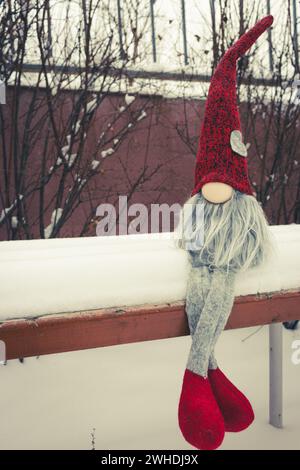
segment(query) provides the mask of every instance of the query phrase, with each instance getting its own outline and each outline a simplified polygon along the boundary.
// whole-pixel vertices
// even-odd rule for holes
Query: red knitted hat
[[[238,58],[244,54],[254,43],[257,39],[273,22],[273,16],[269,15],[262,19],[251,29],[240,37],[226,52],[219,63],[212,77],[207,98],[204,117],[196,160],[194,188],[191,195],[195,194],[200,191],[203,185],[210,182],[222,182],[241,192],[251,195],[253,194],[248,177],[247,156],[247,150],[242,140],[241,128],[236,93],[236,63]]]

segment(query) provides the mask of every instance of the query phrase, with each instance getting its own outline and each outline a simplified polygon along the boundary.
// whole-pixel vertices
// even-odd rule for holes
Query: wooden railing
[[[188,325],[183,302],[176,302],[171,304],[151,305],[144,305],[132,307],[123,307],[74,312],[40,316],[39,317],[5,321],[0,324],[0,340],[5,341],[7,359],[34,356],[108,346],[136,342],[170,338],[189,334]],[[256,295],[250,295],[237,297],[226,327],[228,329],[242,328],[251,326],[269,324],[300,319],[300,290],[295,290]]]

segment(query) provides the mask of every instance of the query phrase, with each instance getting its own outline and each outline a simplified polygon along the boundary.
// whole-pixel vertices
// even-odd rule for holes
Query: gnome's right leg
[[[208,366],[208,375],[211,387],[224,419],[225,425],[225,430],[231,432],[236,432],[244,430],[252,423],[254,416],[253,410],[249,401],[241,391],[230,382],[223,372],[218,367],[217,361],[214,356],[214,348],[218,338],[226,324],[229,313],[221,315],[217,326],[211,348]],[[186,309],[189,322],[190,334],[194,336],[197,325],[201,317],[211,284],[211,278],[208,267],[202,266],[192,270],[189,278],[186,301]],[[225,277],[225,289],[228,294],[227,298],[228,300],[226,310],[230,313],[231,308],[234,296],[234,274],[230,274]]]
[[[207,266],[201,266],[197,268],[193,268],[189,280],[186,299],[186,309],[189,325],[190,333],[193,338],[208,296],[211,285],[212,274]],[[210,347],[210,353],[208,365],[208,369],[217,369],[218,365],[214,353],[217,340],[224,329],[233,304],[234,296],[234,286],[235,274],[228,272],[230,273],[219,273],[219,278],[224,275],[224,300],[222,306],[223,310],[223,314],[220,313],[212,341]],[[207,304],[206,309],[210,308]]]
[[[207,377],[209,360],[214,344],[219,322],[224,316],[227,318],[230,312],[233,300],[233,289],[228,292],[226,288],[226,280],[227,274],[220,270],[210,271],[206,267],[191,268],[188,285],[187,312],[190,324],[194,324],[195,316],[199,316],[199,305],[204,302],[198,301],[202,296],[200,285],[204,280],[208,282],[208,292],[194,334],[183,382],[178,411],[179,426],[186,440],[198,449],[215,449],[222,443],[225,431],[224,420],[215,398],[209,381]]]
[[[204,265],[196,268],[191,268],[188,282],[186,300],[186,309],[189,326],[190,335],[193,337],[208,294],[211,282],[211,275],[208,266]],[[218,365],[214,353],[214,349],[217,339],[223,328],[223,321],[220,319],[216,332],[215,339],[209,359],[208,369],[217,369]],[[218,335],[218,330],[220,331]]]
[[[192,345],[187,364],[188,369],[206,378],[208,372],[210,356],[213,358],[213,350],[218,338],[225,326],[229,315],[231,311],[234,299],[234,274],[217,269],[210,272],[208,268],[206,272],[210,278],[210,282],[207,295],[204,301],[204,305],[200,314],[198,322],[192,338]],[[194,309],[187,308],[187,316],[194,315]],[[203,280],[203,275],[196,284]]]

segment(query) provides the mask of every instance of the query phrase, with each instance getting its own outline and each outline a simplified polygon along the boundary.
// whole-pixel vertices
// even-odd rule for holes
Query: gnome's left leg
[[[219,368],[214,355],[214,350],[218,337],[226,326],[227,316],[220,317],[212,347],[211,354],[209,359],[208,374],[209,380],[215,397],[223,416],[225,425],[225,431],[230,432],[239,432],[247,428],[254,421],[254,413],[251,404],[244,394],[231,382]],[[227,282],[228,290],[230,290],[233,286],[229,276]]]

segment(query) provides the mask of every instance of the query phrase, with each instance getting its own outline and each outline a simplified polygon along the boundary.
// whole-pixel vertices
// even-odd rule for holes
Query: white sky
[[[140,0],[142,6],[139,11],[138,31],[144,31],[138,50],[139,58],[131,67],[136,69],[172,72],[179,72],[183,71],[211,75],[212,50],[210,0],[186,0],[186,22],[189,65],[184,65],[182,24],[181,17],[181,0],[156,0],[154,7],[155,11],[155,18],[157,62],[153,63],[152,50],[150,12],[150,0]],[[50,0],[52,23],[52,35],[54,44],[53,53],[55,57],[54,63],[64,63],[66,53],[78,44],[78,26],[82,17],[81,0]],[[109,31],[113,27],[115,45],[117,52],[119,47],[116,1],[106,0],[90,0],[93,6],[98,6],[93,20],[92,37],[95,45],[103,44],[103,39],[107,39]],[[276,48],[276,44],[282,43],[282,28],[286,20],[288,0],[271,0],[271,12],[275,18],[272,33],[275,52],[281,48]],[[266,33],[257,42],[258,52],[255,64],[255,75],[259,77],[268,77],[269,71],[268,45]],[[265,0],[244,0],[244,14],[251,26],[256,20],[267,14]],[[228,40],[235,40],[239,34],[237,21],[232,22],[232,18],[238,18],[238,0],[230,0],[229,18],[225,32]],[[40,63],[39,54],[35,43],[36,37],[34,27],[31,34],[26,61]],[[169,91],[164,91],[160,81],[160,93],[166,95],[183,95],[185,84],[165,84]],[[205,83],[200,93],[198,84],[188,84],[187,95],[192,96],[199,96],[205,92]],[[77,47],[72,53],[71,65],[84,65],[84,54],[80,56]],[[130,23],[125,0],[121,0],[125,35]],[[219,2],[215,1],[217,28],[220,22]],[[105,6],[109,7],[110,14],[114,17],[115,24],[108,20],[108,15],[105,11]],[[71,21],[66,21],[67,14],[71,17]],[[35,77],[27,77],[28,83]],[[131,41],[130,33],[126,42]],[[138,0],[130,0],[133,4]],[[132,54],[132,47],[128,50]],[[293,70],[289,71],[292,77]],[[157,89],[157,83],[153,87]]]
[[[154,68],[173,71],[184,68],[183,53],[183,40],[181,14],[181,0],[156,0],[154,7],[155,15],[156,42],[157,54],[157,63],[153,65],[152,54],[151,30],[149,15],[149,0],[141,0],[138,29],[143,30],[143,36],[139,50],[142,59],[138,65],[139,68]],[[210,67],[212,43],[210,39],[211,35],[211,27],[210,0],[186,0],[186,20],[187,38],[190,67],[201,73],[210,73]],[[81,17],[81,8],[78,0],[67,1],[63,0],[50,0],[53,29],[52,33],[53,39],[59,38],[59,43],[55,51],[59,58],[62,59],[62,40],[67,36],[71,48],[78,37],[77,27]],[[279,36],[281,26],[286,14],[288,0],[271,0],[271,12],[275,17],[273,37]],[[254,24],[256,17],[263,17],[266,13],[266,0],[245,0],[245,17],[249,19],[249,24]],[[98,14],[94,17],[92,34],[98,39],[107,37],[108,30],[107,15],[102,7],[97,7]],[[116,1],[102,0],[93,0],[92,5],[109,5],[109,10],[116,18]],[[226,34],[232,39],[238,37],[238,24],[233,29],[231,17],[229,20]],[[238,17],[238,0],[229,1],[232,18]],[[257,42],[261,45],[261,59],[267,58],[266,49],[266,36]],[[129,26],[129,22],[124,0],[123,4],[123,20],[125,24],[125,30]],[[72,20],[72,26],[66,30],[66,16],[68,10]],[[32,47],[29,61],[39,61]],[[216,2],[216,20],[218,25],[220,21],[218,2]],[[116,42],[118,42],[118,36],[117,25],[113,25],[115,32]],[[205,55],[204,50],[210,51]]]

